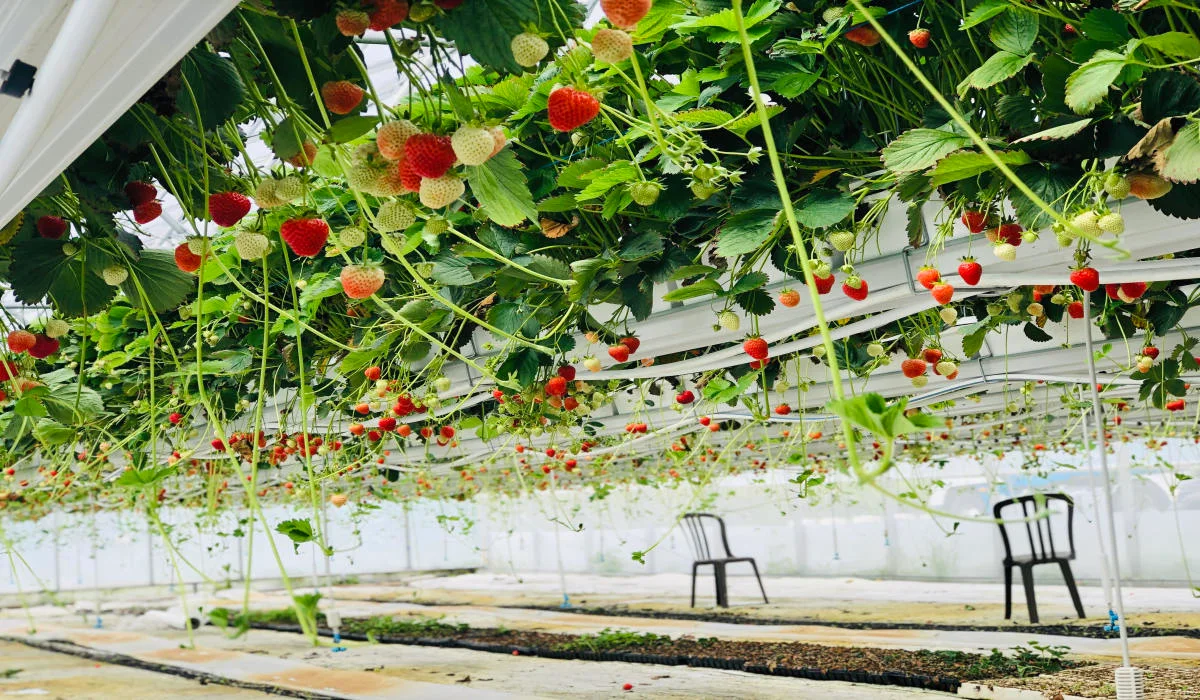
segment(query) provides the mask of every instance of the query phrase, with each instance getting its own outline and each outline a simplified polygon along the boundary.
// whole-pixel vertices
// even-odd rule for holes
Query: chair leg
[[[695,608],[696,587],[696,583],[699,563],[694,563],[692,572],[691,595],[691,607]]]
[[[1012,615],[1012,571],[1013,567],[1010,565],[1006,565],[1004,574],[1005,582],[1005,610],[1004,619],[1011,619]]]
[[[1081,619],[1086,617],[1072,572],[1068,561],[1060,561],[1059,564],[1066,584],[1076,611]]]
[[[729,608],[728,599],[725,567],[724,563],[714,563],[714,575],[716,591],[717,607]]]
[[[764,604],[770,604],[762,582],[754,559],[750,559],[749,562],[753,569],[764,600]]]
[[[1028,614],[1029,612],[1030,623],[1035,624],[1039,622],[1034,589],[1034,580],[1032,567],[1022,566],[1021,571],[1025,592]]]

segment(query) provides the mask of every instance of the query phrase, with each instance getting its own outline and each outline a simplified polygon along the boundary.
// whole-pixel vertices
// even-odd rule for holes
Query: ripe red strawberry
[[[59,340],[48,336],[44,334],[37,334],[35,337],[35,344],[28,350],[28,354],[33,357],[39,359],[43,359],[53,354],[59,350],[60,344]]]
[[[783,289],[780,293],[778,298],[781,305],[791,308],[792,307],[796,307],[800,301],[800,297],[799,293],[791,289]]]
[[[769,347],[767,342],[760,337],[754,336],[750,336],[744,342],[742,346],[745,353],[755,360],[765,360],[769,355]]]
[[[620,339],[620,343],[628,348],[631,355],[636,353],[640,347],[640,339],[633,336],[627,336]]]
[[[1147,346],[1142,349],[1141,354],[1152,359],[1157,359],[1160,353],[1159,349],[1154,346]]]
[[[692,403],[695,399],[693,392],[689,390],[682,391],[676,395],[676,402],[686,405]]]
[[[370,27],[371,21],[370,16],[365,12],[358,10],[343,10],[337,13],[335,20],[336,25],[340,33],[345,36],[357,36],[362,34]]]
[[[908,37],[911,44],[918,49],[925,49],[930,45],[931,35],[930,29],[922,28],[918,28],[908,32]]]
[[[547,111],[549,123],[556,131],[569,132],[589,122],[599,114],[600,108],[600,102],[590,93],[569,86],[556,88],[549,96]]]
[[[139,224],[146,224],[151,222],[158,218],[162,213],[162,207],[160,203],[156,201],[150,201],[133,207],[133,213],[135,222]]]
[[[420,177],[434,179],[442,177],[454,164],[457,157],[453,149],[450,137],[431,134],[418,134],[409,137],[405,143],[405,156],[402,167],[409,168]],[[417,190],[421,189],[418,182]]]
[[[290,220],[284,223],[280,230],[281,237],[296,255],[307,257],[314,257],[322,251],[329,235],[329,227],[322,219],[316,218]]]
[[[941,305],[949,304],[953,297],[954,287],[949,284],[943,282],[934,285],[931,291],[932,297]]]
[[[178,268],[182,271],[190,273],[194,272],[199,269],[203,261],[202,257],[192,252],[186,242],[181,244],[174,250],[174,257]]]
[[[624,344],[619,343],[615,345],[609,346],[608,351],[609,356],[618,363],[623,363],[628,361],[630,353],[628,346]]]
[[[374,265],[356,265],[343,266],[339,276],[345,294],[352,299],[365,299],[376,293],[382,286],[385,280],[385,273],[381,267]]]
[[[824,277],[814,274],[814,280],[815,286],[819,294],[823,295],[827,294],[831,291],[836,279],[832,273]]]
[[[152,184],[140,181],[133,181],[124,186],[124,191],[129,201],[131,207],[135,207],[139,205],[157,199],[157,190]]]
[[[576,369],[571,365],[564,365],[557,368],[556,373],[566,381],[569,382],[574,381],[576,374]]]
[[[791,413],[791,408],[787,403],[776,405],[773,410],[778,415],[785,416]]]
[[[326,82],[321,88],[321,97],[327,109],[334,114],[343,115],[348,114],[356,110],[362,102],[365,92],[362,88],[346,80]]]
[[[551,378],[545,383],[544,390],[546,395],[560,397],[565,395],[567,391],[567,380],[559,375]]]
[[[363,373],[365,378],[371,381],[377,381],[381,376],[381,368],[376,365],[364,369]]]
[[[748,367],[752,370],[758,370],[763,368],[770,363],[770,358],[759,360],[754,360],[748,363]]]
[[[983,271],[981,266],[973,257],[963,257],[958,268],[958,273],[963,282],[970,286],[976,286],[979,282]]]
[[[431,427],[426,426],[420,429],[419,433],[421,437],[427,440],[433,435],[433,431]]]
[[[1070,282],[1088,293],[1096,291],[1100,285],[1100,281],[1098,271],[1090,267],[1084,267],[1073,270],[1070,274]]]
[[[390,432],[396,428],[398,421],[392,417],[388,416],[380,419],[378,423],[378,427],[381,431]]]
[[[19,373],[19,368],[15,363],[9,360],[0,361],[0,381],[9,381],[9,380],[17,377]]]
[[[964,213],[961,218],[962,223],[966,226],[969,232],[974,233],[979,233],[984,231],[987,226],[987,217],[986,213],[975,210],[969,210]]]
[[[223,192],[209,195],[209,213],[212,221],[223,227],[231,227],[238,223],[251,209],[251,200],[241,193],[233,192]]]
[[[38,234],[44,238],[51,239],[60,239],[68,230],[68,223],[61,217],[49,215],[45,215],[37,219],[35,226]]]
[[[173,425],[178,425],[182,421],[183,415],[177,412],[174,412],[168,415],[168,421]]]
[[[842,290],[845,295],[850,298],[857,301],[861,301],[866,299],[868,295],[868,285],[866,281],[856,276],[852,275],[842,284]]]
[[[925,360],[917,358],[907,358],[901,364],[902,374],[911,379],[926,374],[927,368],[927,364]]]
[[[1105,292],[1108,298],[1115,300],[1119,300],[1119,295],[1120,285],[1116,283],[1110,283],[1105,285]]]
[[[940,273],[936,268],[929,266],[922,266],[918,271],[916,275],[916,279],[925,289],[930,290],[940,279]]]
[[[1184,409],[1186,405],[1184,399],[1176,399],[1166,403],[1165,408],[1170,411],[1179,411]]]
[[[927,363],[931,365],[935,365],[942,359],[943,355],[942,351],[937,348],[924,348],[921,353],[922,359]]]
[[[408,18],[409,8],[409,3],[403,0],[372,0],[371,4],[374,8],[369,11],[370,24],[369,28],[376,31],[384,31],[402,22]]]
[[[881,41],[881,37],[877,31],[870,26],[864,25],[845,32],[844,37],[848,40],[865,47],[873,47]]]
[[[23,329],[18,329],[9,333],[7,337],[7,343],[10,351],[17,354],[28,351],[36,343],[36,339],[33,333]]]
[[[988,231],[987,236],[988,240],[994,243],[999,242],[1007,243],[1015,247],[1019,247],[1023,241],[1022,234],[1023,228],[1018,224],[1009,222],[1001,224],[997,227]]]
[[[651,0],[601,0],[601,7],[607,19],[616,27],[624,29],[633,28],[647,14],[651,7]]]
[[[456,432],[454,428],[450,426],[442,426],[439,431],[441,437],[448,440],[454,437]]]
[[[1120,284],[1119,292],[1120,296],[1127,300],[1132,300],[1137,299],[1144,295],[1148,286],[1146,282],[1128,282]]]

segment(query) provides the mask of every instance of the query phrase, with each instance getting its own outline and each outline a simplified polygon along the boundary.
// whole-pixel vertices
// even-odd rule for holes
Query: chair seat
[[[715,564],[730,563],[748,561],[753,561],[753,557],[732,557],[728,558],[696,560],[693,563],[699,565],[708,564]]]
[[[1065,556],[1037,557],[1033,555],[1020,555],[1003,560],[1003,565],[1013,565],[1022,566],[1063,562],[1073,560],[1074,556]]]

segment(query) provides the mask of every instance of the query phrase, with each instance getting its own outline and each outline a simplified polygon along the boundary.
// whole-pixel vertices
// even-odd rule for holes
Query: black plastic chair
[[[1035,624],[1039,621],[1034,590],[1033,567],[1040,564],[1057,564],[1060,568],[1075,608],[1080,618],[1086,617],[1069,563],[1075,556],[1073,537],[1073,523],[1074,507],[1073,500],[1065,494],[1045,494],[1024,496],[1005,500],[995,504],[993,511],[998,523],[1006,553],[1002,563],[1005,571],[1005,619],[1010,619],[1012,611],[1012,572],[1014,567],[1020,567],[1030,621]],[[1002,510],[1019,505],[1023,522],[1010,524],[1023,524],[1029,541],[1029,554],[1014,555],[1005,525]],[[1057,549],[1054,540],[1051,518],[1061,514],[1049,508],[1052,501],[1066,502],[1066,528],[1069,550],[1065,553]]]
[[[769,603],[754,558],[750,557],[735,557],[729,548],[723,519],[712,514],[696,513],[688,513],[683,516],[684,528],[689,536],[689,541],[695,556],[692,574],[691,607],[695,607],[696,583],[699,566],[713,565],[716,592],[717,606],[729,608],[725,568],[728,563],[747,562],[752,566],[765,603]],[[720,541],[725,556],[715,556],[709,544],[705,522],[707,518],[719,525]]]

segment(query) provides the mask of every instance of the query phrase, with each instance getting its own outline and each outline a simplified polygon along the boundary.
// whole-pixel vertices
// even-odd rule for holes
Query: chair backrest
[[[703,513],[688,513],[683,516],[684,529],[687,533],[689,542],[697,561],[727,558],[733,557],[727,541],[725,526],[723,519],[715,515]],[[715,525],[717,529],[717,537],[720,541],[710,543],[707,525]],[[724,551],[718,550],[718,545]]]
[[[1013,559],[1013,548],[1006,529],[1004,510],[1010,510],[1010,518],[1016,516],[1015,510],[1019,507],[1021,520],[1007,523],[1017,529],[1023,527],[1029,541],[1029,551],[1033,561],[1048,561],[1058,558],[1075,558],[1073,535],[1073,500],[1065,494],[1037,494],[1008,499],[995,504],[993,508],[994,517],[998,520],[998,524],[1006,552],[1006,560]],[[1050,504],[1057,501],[1066,503],[1066,518],[1067,550],[1061,549],[1061,536],[1058,547],[1054,541],[1053,523],[1061,517],[1061,512],[1053,509]]]

